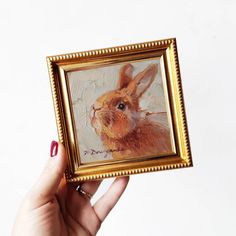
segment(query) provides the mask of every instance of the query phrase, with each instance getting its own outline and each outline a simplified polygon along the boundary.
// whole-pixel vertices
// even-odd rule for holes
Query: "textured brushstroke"
[[[147,91],[153,82],[158,72],[158,67],[155,63],[150,65],[134,77],[132,75],[134,69],[131,64],[125,64],[120,70],[120,77],[117,84],[117,89],[107,92],[98,98],[91,108],[91,123],[97,134],[101,139],[105,147],[112,150],[122,150],[111,154],[115,158],[133,157],[151,155],[156,155],[171,152],[172,150],[170,134],[166,112],[154,114],[146,111],[142,111],[140,107],[139,102],[144,93]]]
[[[112,91],[117,91],[117,97],[112,101],[116,104],[119,100],[119,96],[118,87],[127,87],[128,84],[133,78],[152,64],[156,64],[158,68],[158,72],[148,89],[143,93],[138,102],[139,112],[130,112],[124,111],[128,119],[126,122],[130,129],[135,129],[136,121],[139,120],[161,123],[164,128],[169,131],[170,126],[166,117],[169,112],[169,110],[165,100],[163,85],[163,80],[165,80],[165,76],[161,71],[160,61],[157,57],[157,59],[146,60],[142,61],[132,62],[132,67],[125,63],[85,70],[75,71],[67,73],[69,84],[69,89],[72,100],[73,116],[74,114],[76,133],[78,142],[81,161],[83,163],[93,162],[112,159],[120,156],[121,152],[123,153],[123,157],[127,156],[128,157],[138,155],[140,155],[138,151],[134,154],[128,151],[129,147],[125,146],[126,150],[118,147],[119,145],[113,139],[114,148],[109,148],[105,143],[105,139],[96,133],[94,128],[91,124],[91,118],[90,109],[97,99],[105,94],[108,94]],[[114,122],[117,117],[125,122],[124,114],[120,113],[118,116],[110,109],[104,117],[108,128],[110,123]],[[114,129],[117,130],[117,135],[122,137],[129,132],[125,129],[120,129],[119,125],[114,125]],[[127,97],[126,103],[131,103],[127,106],[133,106],[133,101]],[[97,128],[102,127],[97,122]],[[143,143],[148,142],[143,137]],[[125,66],[130,68],[125,71]],[[127,79],[120,80],[121,77]],[[137,146],[137,144],[132,144],[133,146]],[[128,122],[128,120],[132,120],[132,122]],[[140,135],[144,137],[144,133]],[[129,139],[127,135],[126,140]],[[150,148],[155,151],[155,149]]]

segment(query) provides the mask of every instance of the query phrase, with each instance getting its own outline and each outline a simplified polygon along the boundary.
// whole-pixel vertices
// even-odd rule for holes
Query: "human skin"
[[[64,177],[63,177],[67,162],[67,157],[63,145],[54,141],[51,147],[51,156],[48,160],[44,169],[38,180],[24,199],[21,206],[18,211],[12,233],[13,236],[33,236],[46,236],[51,235],[55,236],[59,235],[63,236],[72,235],[85,236],[92,235],[96,235],[101,226],[102,223],[111,210],[115,205],[124,191],[129,181],[129,177],[124,177],[116,178],[106,193],[92,205],[89,198],[85,195],[80,194],[76,189],[77,185],[72,185],[66,184]],[[80,186],[83,190],[91,195],[95,194],[101,182],[101,181],[83,182]]]

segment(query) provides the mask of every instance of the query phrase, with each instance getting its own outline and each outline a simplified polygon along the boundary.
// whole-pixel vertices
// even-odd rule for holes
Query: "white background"
[[[1,68],[0,81],[0,187],[0,235],[9,235],[17,209],[22,199],[41,171],[49,154],[50,141],[57,138],[52,100],[45,57],[49,55],[92,49],[173,37],[177,38],[181,71],[194,164],[193,168],[176,170],[133,176],[125,193],[120,201],[104,223],[98,235],[113,236],[138,235],[161,236],[236,235],[235,221],[236,217],[236,161],[235,157],[236,123],[235,103],[236,99],[236,58],[236,4],[235,0],[218,0],[190,1],[186,0],[172,1],[137,0],[133,1],[48,1],[0,1],[0,64]],[[105,181],[99,193],[100,195],[111,181]]]

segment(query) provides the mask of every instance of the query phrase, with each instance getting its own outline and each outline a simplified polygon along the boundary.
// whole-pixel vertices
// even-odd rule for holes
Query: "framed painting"
[[[48,66],[57,125],[59,140],[65,146],[68,157],[68,164],[65,175],[68,182],[73,182],[100,179],[104,178],[192,166],[192,162],[190,148],[181,82],[177,52],[176,39],[168,39],[88,51],[47,57]]]

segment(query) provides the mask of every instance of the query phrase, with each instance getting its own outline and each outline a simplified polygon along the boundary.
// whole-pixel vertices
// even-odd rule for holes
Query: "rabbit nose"
[[[94,112],[95,112],[99,110],[101,110],[102,107],[98,105],[100,104],[95,104],[97,103],[93,104],[92,108]]]
[[[93,120],[96,116],[96,112],[99,110],[101,110],[101,106],[96,105],[98,104],[93,104],[91,107],[90,114],[90,116]]]

